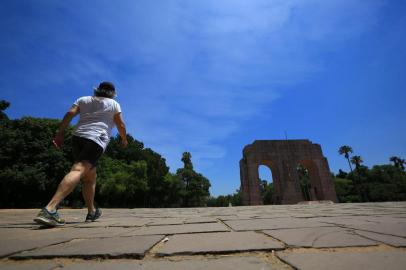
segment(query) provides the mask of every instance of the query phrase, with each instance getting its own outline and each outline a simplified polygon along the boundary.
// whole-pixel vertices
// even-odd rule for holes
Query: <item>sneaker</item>
[[[65,225],[65,220],[61,218],[57,212],[57,210],[55,213],[51,213],[45,208],[43,208],[38,214],[36,218],[34,218],[34,221],[42,225],[44,225],[50,227],[61,226]]]
[[[102,214],[102,210],[100,208],[96,208],[95,212],[93,213],[89,213],[87,214],[85,222],[92,222],[98,219]]]

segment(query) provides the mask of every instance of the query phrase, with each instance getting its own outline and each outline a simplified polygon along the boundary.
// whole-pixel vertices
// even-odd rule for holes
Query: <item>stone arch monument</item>
[[[304,200],[299,181],[299,176],[297,170],[299,163],[308,170],[310,181],[310,188],[311,200],[330,200],[337,203],[337,198],[327,159],[323,156],[320,144],[314,144],[308,140],[257,140],[243,148],[243,157],[240,161],[240,172],[242,197],[243,205],[262,205],[262,200],[260,194],[260,188],[258,168],[261,165],[265,165],[272,171],[274,191],[273,199],[275,204],[290,204],[297,203]]]

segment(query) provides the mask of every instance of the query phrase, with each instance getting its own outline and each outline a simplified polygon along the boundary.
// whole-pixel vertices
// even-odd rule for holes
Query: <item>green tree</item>
[[[349,173],[344,172],[343,170],[339,169],[339,173],[334,177],[339,178],[345,178],[343,179],[347,178],[348,174]]]
[[[265,180],[260,180],[260,189],[262,200],[264,205],[268,205],[273,204],[273,183],[269,183]]]
[[[233,206],[241,206],[242,204],[242,199],[241,190],[239,189],[237,189],[235,193],[233,193],[231,198],[231,202]]]
[[[227,195],[220,195],[217,197],[210,196],[207,200],[207,206],[210,207],[224,207],[232,205],[230,206],[240,206],[242,205],[241,194],[240,190],[238,188],[235,193]]]
[[[336,192],[339,202],[343,203],[360,202],[361,202],[361,198],[357,192],[356,191],[352,180],[351,179],[347,179],[341,178],[336,177],[335,179],[334,177],[334,183]]]
[[[179,178],[184,183],[185,187],[184,195],[183,200],[183,206],[190,207],[205,206],[206,202],[210,195],[209,189],[211,185],[209,180],[201,174],[194,171],[193,166],[191,159],[191,154],[188,152],[184,152],[182,156],[182,160],[184,164],[183,168],[177,170],[176,174]]]
[[[405,170],[405,160],[400,158],[401,157],[393,156],[391,158],[390,156],[390,161],[393,162],[395,167],[398,168],[403,171]]]
[[[356,169],[356,171],[354,175],[354,180],[355,186],[359,193],[362,199],[362,201],[366,202],[369,201],[369,193],[368,176],[369,171],[367,167],[360,165],[364,162],[363,161],[361,156],[353,156],[351,159],[351,163],[355,165]]]
[[[52,143],[52,139],[60,124],[60,120],[26,117],[10,121],[3,111],[9,106],[9,102],[1,101],[0,106],[2,117],[0,123],[0,140],[5,143],[0,144],[0,207],[34,207],[43,206],[54,193],[60,181],[69,170],[72,163],[70,138],[72,134],[72,127],[68,128],[65,133],[66,139],[61,151],[56,149]],[[99,204],[113,207],[122,206],[139,207],[172,205],[171,199],[176,197],[166,195],[177,186],[166,178],[169,171],[165,159],[151,149],[145,148],[143,144],[128,135],[129,145],[127,149],[122,148],[117,137],[113,138],[101,160],[98,167],[98,183],[96,193],[96,199]],[[80,186],[69,196],[63,203],[73,206],[82,205],[81,188]],[[162,200],[165,196],[166,200]]]
[[[146,196],[149,190],[147,175],[147,163],[143,160],[127,163],[121,160],[116,160],[106,156],[100,160],[100,168],[98,174],[98,189],[97,198],[101,201],[104,206],[115,207],[140,207],[144,206]]]
[[[1,207],[16,207],[39,206],[47,202],[52,195],[60,181],[69,169],[71,164],[70,151],[71,153],[70,139],[65,143],[61,152],[53,147],[51,140],[59,125],[59,121],[50,119],[43,119],[28,117],[24,118],[5,122],[0,120],[0,140],[3,142],[0,147],[0,201]],[[80,190],[77,190],[69,197],[73,199],[80,197]],[[66,137],[71,137],[71,128],[66,131]]]
[[[351,159],[351,163],[355,165],[357,170],[358,168],[359,170],[359,168],[363,162],[362,157],[360,156],[353,156]]]
[[[312,199],[310,189],[311,191],[311,184],[309,174],[307,169],[303,165],[299,164],[297,168],[298,175],[299,177],[299,181],[302,193],[304,200],[309,201]]]
[[[369,187],[370,191],[369,195],[371,201],[397,201],[406,200],[406,173],[398,168],[392,165],[376,165],[372,167],[369,173]]]
[[[3,120],[7,120],[9,119],[6,113],[2,112],[5,111],[10,105],[10,103],[4,100],[0,100],[0,121]]]
[[[128,141],[128,148],[123,149],[120,144],[120,140],[119,136],[112,138],[109,145],[106,150],[106,156],[122,161],[128,164],[134,161],[145,161],[147,166],[147,175],[148,191],[145,195],[144,202],[144,207],[161,207],[165,204],[162,200],[168,191],[165,178],[169,171],[166,161],[163,157],[149,148],[145,148],[142,142],[135,140],[132,136],[128,135],[127,137]]]
[[[339,152],[340,155],[344,155],[348,162],[350,169],[351,173],[352,172],[352,168],[351,163],[349,158],[349,154],[352,153],[353,153],[353,151],[351,147],[346,145],[344,145],[340,147],[338,152]]]
[[[185,152],[182,154],[182,158],[181,160],[184,164],[184,168],[187,169],[193,170],[193,165],[191,159],[191,153],[189,152]]]
[[[185,185],[183,181],[175,174],[168,172],[166,176],[165,177],[165,181],[166,191],[164,196],[162,199],[163,203],[162,206],[165,207],[181,207],[183,204],[183,200],[186,194]]]

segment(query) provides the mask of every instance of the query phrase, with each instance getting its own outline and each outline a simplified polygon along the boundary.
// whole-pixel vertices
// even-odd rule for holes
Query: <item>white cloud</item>
[[[377,13],[383,2],[342,0],[321,1],[311,0],[305,1],[204,0],[196,1],[120,1],[112,6],[109,1],[87,5],[60,2],[46,17],[59,23],[46,22],[38,18],[27,18],[26,25],[30,25],[32,29],[22,26],[18,30],[22,35],[16,50],[15,42],[2,46],[13,52],[20,51],[23,59],[31,51],[24,51],[27,43],[41,44],[39,57],[51,55],[48,59],[38,60],[42,65],[24,75],[56,85],[74,81],[79,85],[90,84],[105,78],[117,82],[119,94],[131,133],[164,156],[173,169],[180,165],[181,151],[191,151],[196,163],[207,164],[226,155],[227,151],[222,143],[239,130],[242,121],[259,114],[288,88],[314,77],[324,68],[318,59],[319,52],[340,49],[339,44],[366,31],[378,21]],[[58,15],[65,19],[59,21]]]
[[[140,59],[153,66],[153,72],[145,76],[156,76],[155,80],[137,88],[147,87],[149,94],[142,98],[148,104],[132,111],[134,125],[145,142],[164,154],[172,167],[179,163],[181,152],[185,150],[191,151],[195,159],[200,163],[224,157],[227,150],[220,144],[240,128],[241,119],[246,119],[258,114],[281,94],[281,88],[294,85],[315,76],[323,67],[316,58],[320,44],[327,44],[327,50],[335,49],[335,43],[342,42],[367,30],[375,21],[374,15],[382,2],[378,1],[367,4],[349,1],[241,1],[219,1],[181,2],[165,8],[162,13],[153,10],[154,16],[145,25],[143,20],[138,27],[145,27],[152,31],[142,30],[142,36],[147,38],[145,42],[135,45],[138,51],[134,56],[134,61]],[[128,84],[137,85],[139,79],[129,80]],[[160,24],[160,17],[165,23]]]

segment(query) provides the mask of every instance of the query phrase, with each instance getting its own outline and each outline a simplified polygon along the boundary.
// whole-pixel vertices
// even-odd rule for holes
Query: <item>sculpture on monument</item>
[[[310,192],[312,200],[329,200],[337,203],[337,198],[327,159],[323,156],[320,144],[314,144],[308,140],[257,140],[243,148],[243,157],[240,161],[240,168],[241,186],[243,205],[263,205],[260,193],[260,188],[258,168],[262,164],[272,170],[274,191],[273,199],[275,204],[291,204],[300,202],[305,200],[302,194],[297,169],[300,164],[307,168],[311,184]]]

